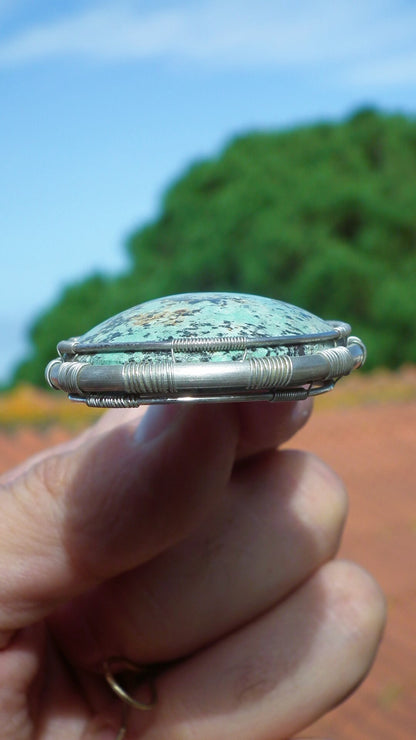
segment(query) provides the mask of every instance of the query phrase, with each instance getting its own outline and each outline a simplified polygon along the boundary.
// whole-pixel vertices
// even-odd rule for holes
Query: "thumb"
[[[210,511],[224,491],[232,469],[238,437],[238,418],[230,406],[209,405],[186,407],[166,406],[150,407],[141,425],[126,423],[95,436],[85,437],[83,444],[64,447],[26,468],[22,474],[5,483],[0,493],[0,629],[5,634],[39,620],[57,606],[116,574],[133,568],[187,535]]]

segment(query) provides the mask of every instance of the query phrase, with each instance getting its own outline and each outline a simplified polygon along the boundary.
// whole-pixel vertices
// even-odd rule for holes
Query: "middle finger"
[[[143,663],[171,660],[189,653],[235,629],[269,608],[293,590],[324,562],[332,557],[337,549],[347,509],[345,490],[337,476],[316,457],[303,452],[279,451],[252,458],[238,466],[231,481],[229,494],[218,511],[189,538],[137,569],[105,584],[92,594],[77,600],[71,609],[71,618],[58,623],[58,634],[75,663],[88,667],[96,665],[110,654],[121,654]],[[97,613],[104,615],[97,623]]]

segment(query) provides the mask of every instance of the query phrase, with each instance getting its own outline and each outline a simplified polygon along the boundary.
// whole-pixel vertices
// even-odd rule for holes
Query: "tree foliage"
[[[133,233],[127,244],[131,264],[127,273],[113,277],[98,275],[66,289],[60,300],[38,319],[31,330],[33,353],[16,371],[16,378],[41,383],[45,364],[54,354],[57,340],[80,334],[101,320],[132,305],[161,295],[198,290],[230,290],[268,295],[300,305],[323,317],[348,321],[369,346],[368,368],[380,365],[396,367],[405,362],[416,362],[416,334],[414,330],[416,264],[416,121],[399,115],[386,115],[364,109],[340,124],[323,123],[281,132],[257,132],[235,139],[218,157],[194,164],[164,195],[158,219]]]

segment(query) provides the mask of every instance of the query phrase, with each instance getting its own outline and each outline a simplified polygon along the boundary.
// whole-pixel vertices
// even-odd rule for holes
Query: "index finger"
[[[301,401],[279,402],[274,403],[267,401],[227,404],[220,404],[223,408],[228,406],[231,415],[237,415],[239,433],[236,449],[236,460],[242,460],[262,452],[275,449],[290,439],[306,424],[313,410],[313,398],[308,398]],[[148,426],[157,431],[165,422],[166,416],[175,416],[178,412],[178,404],[172,404],[169,409],[165,404],[155,406],[141,407],[126,409],[116,409],[108,411],[91,427],[71,443],[74,447],[86,440],[109,433],[124,424],[133,423],[143,428]],[[36,459],[42,459],[48,455],[47,451],[39,454]],[[25,462],[21,469],[27,469],[29,463]]]
[[[243,459],[268,450],[275,449],[295,435],[307,421],[311,414],[313,406],[312,398],[295,402],[280,402],[272,403],[268,401],[244,403],[237,404],[237,412],[239,416],[239,438],[236,455],[239,460]]]
[[[248,403],[193,407],[153,407],[147,411],[137,429],[137,413],[120,415],[121,424],[99,425],[94,432],[44,458],[3,484],[0,512],[0,574],[3,585],[0,595],[0,626],[6,631],[29,624],[64,602],[102,581],[135,567],[183,538],[207,516],[224,496],[236,460],[274,447],[292,435],[305,419],[297,404]]]
[[[231,413],[237,415],[239,430],[239,434],[235,457],[240,460],[265,451],[275,449],[295,435],[304,425],[310,417],[313,407],[312,397],[302,401],[280,402],[273,403],[268,401],[228,404]],[[163,415],[167,410],[165,406],[162,415],[158,413],[161,407],[142,407],[138,409],[113,410],[106,413],[90,430],[89,434],[94,435],[110,431],[121,424],[133,421],[154,427],[159,425],[158,417],[163,419]],[[170,410],[171,415],[176,413],[173,404]]]

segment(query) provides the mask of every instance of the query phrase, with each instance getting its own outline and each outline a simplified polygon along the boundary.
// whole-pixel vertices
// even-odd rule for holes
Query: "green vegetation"
[[[31,332],[33,353],[16,371],[15,380],[43,383],[43,368],[54,355],[57,340],[82,333],[111,314],[159,295],[200,290],[230,290],[264,294],[298,304],[326,318],[342,319],[353,324],[353,331],[366,341],[369,351],[368,367],[383,366],[394,368],[405,362],[416,362],[416,333],[414,329],[416,272],[416,121],[399,115],[384,115],[364,109],[341,124],[319,124],[276,133],[255,133],[236,139],[217,157],[194,165],[166,192],[158,218],[133,234],[127,243],[131,269],[115,278],[97,274],[80,284],[68,287],[59,302],[36,321]]]

